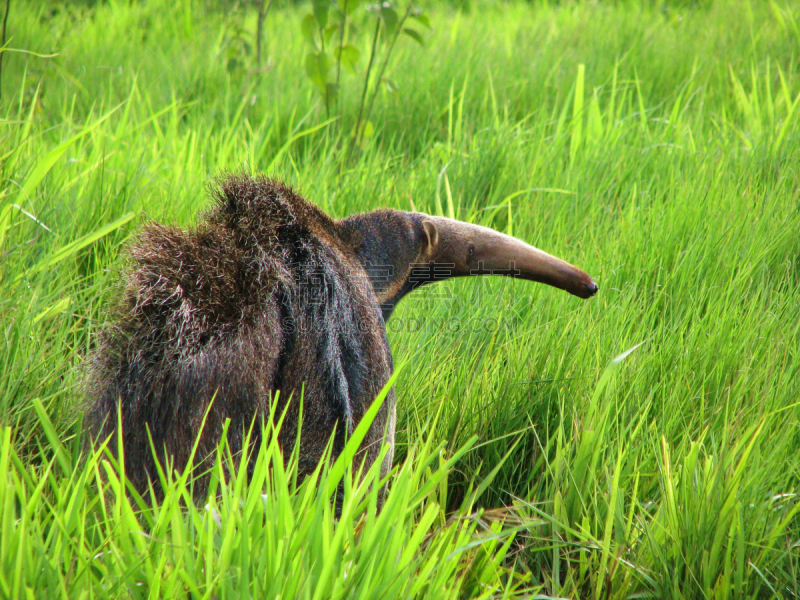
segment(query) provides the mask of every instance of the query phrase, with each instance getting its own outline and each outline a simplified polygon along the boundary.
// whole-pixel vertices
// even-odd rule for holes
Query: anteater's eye
[[[470,242],[468,245],[468,251],[467,262],[471,262],[472,259],[474,254],[475,249],[474,244]]]

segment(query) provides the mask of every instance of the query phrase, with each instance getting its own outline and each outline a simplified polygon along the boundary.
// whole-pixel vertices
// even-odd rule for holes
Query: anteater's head
[[[378,301],[383,306],[384,318],[388,318],[397,302],[407,293],[422,285],[455,277],[475,275],[504,275],[544,283],[564,290],[581,298],[589,298],[598,291],[598,286],[586,273],[568,263],[512,237],[488,228],[442,217],[430,216],[422,213],[381,210],[353,216],[336,223],[343,239],[352,248],[370,276]]]

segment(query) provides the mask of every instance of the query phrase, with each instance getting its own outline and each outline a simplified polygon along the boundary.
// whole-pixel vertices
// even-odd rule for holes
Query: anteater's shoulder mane
[[[237,174],[217,177],[211,187],[212,206],[194,228],[180,228],[152,223],[143,227],[128,250],[133,262],[125,278],[122,300],[117,311],[117,326],[107,338],[107,345],[117,345],[120,352],[131,344],[131,337],[146,331],[149,340],[136,343],[159,357],[164,345],[199,349],[203,340],[238,328],[240,323],[250,321],[268,306],[279,282],[292,286],[292,269],[316,268],[327,244],[335,237],[335,225],[327,215],[283,183],[264,177]]]
[[[213,201],[213,208],[205,214],[205,222],[212,226],[221,226],[231,231],[241,246],[248,246],[252,243],[269,246],[271,241],[293,242],[298,238],[306,238],[311,235],[322,235],[326,237],[335,230],[334,222],[323,212],[280,181],[262,176],[252,176],[245,174],[227,174],[213,179],[210,188],[210,194]]]

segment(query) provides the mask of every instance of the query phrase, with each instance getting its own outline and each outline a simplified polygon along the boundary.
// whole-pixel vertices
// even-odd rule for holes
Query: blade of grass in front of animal
[[[44,432],[54,451],[55,457],[64,473],[67,474],[71,472],[71,468],[69,456],[64,448],[59,436],[40,399],[35,397],[31,402],[36,413],[39,419],[39,422]]]
[[[234,548],[234,542],[239,534],[238,528],[233,526],[231,522],[223,523],[221,534],[222,540],[217,557],[218,569],[222,572],[228,571],[231,567],[231,561]],[[226,491],[232,499],[242,497],[242,486],[247,476],[246,456],[248,452],[244,451],[242,458],[244,468],[235,469],[232,463],[231,481]],[[222,439],[230,461],[230,446],[226,435],[230,420],[226,418],[226,427]],[[228,518],[234,522],[238,520],[238,510],[234,509],[226,511]],[[246,449],[248,440],[244,440],[242,447]],[[229,509],[234,508],[229,505]]]
[[[439,509],[436,503],[431,502],[427,507],[422,516],[417,520],[415,530],[408,542],[399,560],[398,565],[401,569],[405,566],[411,563],[415,553],[418,551],[423,539],[428,533],[429,529],[438,515]]]
[[[330,497],[334,494],[339,483],[342,479],[347,468],[352,462],[361,444],[383,404],[389,392],[394,385],[399,373],[406,363],[402,363],[394,372],[366,412],[348,440],[343,450],[336,460],[328,473],[326,494]]]

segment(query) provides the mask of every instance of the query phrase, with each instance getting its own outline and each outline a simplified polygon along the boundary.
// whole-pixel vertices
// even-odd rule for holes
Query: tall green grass
[[[443,595],[501,594],[524,590],[562,597],[798,597],[800,328],[800,137],[797,5],[772,2],[472,4],[469,10],[433,6],[427,48],[399,44],[390,71],[399,91],[381,93],[371,118],[378,128],[351,164],[341,167],[358,102],[357,84],[341,89],[342,113],[330,121],[302,72],[301,9],[271,10],[266,27],[267,72],[254,72],[245,51],[256,13],[208,11],[187,2],[110,2],[95,6],[13,4],[9,46],[56,58],[6,53],[0,123],[0,297],[0,418],[4,425],[1,593],[19,596],[42,585],[66,597],[86,587],[94,596],[271,593],[255,559],[277,551],[284,525],[265,516],[273,510],[322,528],[333,546],[299,534],[293,552],[270,558],[270,573],[303,572],[286,587],[328,573],[321,595],[351,594],[350,573],[362,573],[364,594],[423,595],[442,582]],[[326,499],[268,478],[228,486],[212,511],[182,505],[179,482],[168,505],[140,511],[114,485],[98,455],[80,456],[80,366],[116,292],[127,236],[148,218],[187,226],[204,206],[208,175],[239,167],[280,176],[335,217],[384,206],[444,214],[506,231],[578,265],[597,279],[601,293],[586,303],[549,288],[496,278],[459,280],[415,292],[402,302],[388,326],[395,359],[406,364],[396,383],[400,411],[393,510],[367,534],[353,525],[365,515],[357,510],[337,525],[325,515]],[[415,549],[400,578],[387,554],[377,554],[378,531],[389,549],[406,539]],[[281,503],[257,505],[262,492]],[[263,465],[276,459],[264,448]]]
[[[42,467],[36,471],[25,466],[13,447],[11,427],[4,428],[0,446],[0,465],[9,478],[0,491],[0,527],[2,531],[0,593],[9,598],[142,597],[188,597],[391,598],[407,597],[448,598],[464,592],[487,596],[512,594],[525,580],[518,576],[508,577],[502,563],[515,534],[491,513],[473,512],[471,503],[465,503],[458,518],[448,518],[437,501],[443,479],[468,447],[448,459],[431,438],[418,443],[398,470],[379,514],[376,509],[381,481],[379,461],[365,473],[353,473],[347,466],[367,430],[363,420],[338,461],[322,461],[314,473],[299,482],[297,446],[285,462],[275,434],[281,424],[270,423],[251,469],[223,443],[212,467],[208,504],[193,505],[189,470],[175,478],[166,468],[160,473],[165,492],[163,500],[151,506],[126,485],[124,474],[103,446],[83,458],[78,441],[63,445],[38,400],[34,404],[55,456],[41,452]],[[334,518],[331,495],[342,487],[341,516]]]

